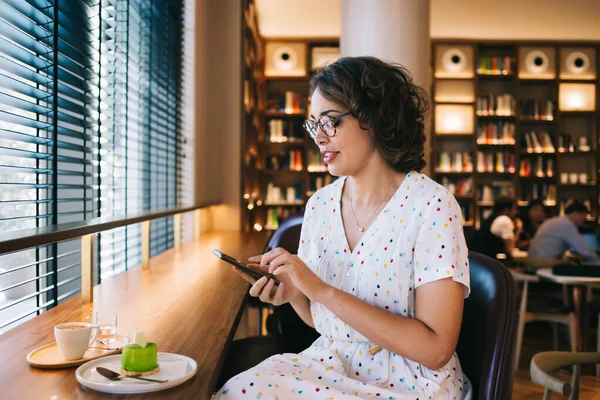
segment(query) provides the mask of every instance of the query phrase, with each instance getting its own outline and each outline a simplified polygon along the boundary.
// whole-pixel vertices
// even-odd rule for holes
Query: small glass
[[[101,345],[109,345],[116,341],[117,329],[117,312],[105,312],[95,311],[94,316],[94,325],[98,325],[98,334],[96,340],[97,343]]]

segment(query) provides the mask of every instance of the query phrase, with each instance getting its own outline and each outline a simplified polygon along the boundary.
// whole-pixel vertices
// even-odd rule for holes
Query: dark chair
[[[489,400],[501,400],[511,398],[514,367],[517,311],[514,279],[507,268],[496,260],[478,253],[469,252],[471,292],[469,298],[465,300],[463,319],[457,349],[462,368],[472,384],[474,399]],[[219,388],[232,376],[249,368],[272,355],[284,352],[298,352],[307,347],[318,335],[314,330],[303,323],[295,313],[291,306],[271,315],[278,320],[277,325],[280,329],[280,336],[271,336],[245,339],[234,342],[219,380]],[[304,334],[311,332],[314,336],[300,340]],[[288,335],[294,335],[294,340]],[[297,344],[291,341],[298,340]]]
[[[517,310],[517,305],[514,280],[508,269],[495,259],[475,252],[469,252],[471,294],[465,301],[462,325],[457,348],[457,352],[463,371],[472,383],[474,399],[489,400],[511,399],[514,368]]]
[[[300,236],[303,219],[303,213],[295,213],[286,218],[279,227],[273,234],[268,241],[264,249],[265,252],[278,247],[282,248],[293,254],[296,254],[299,246]]]
[[[263,249],[263,254],[275,248],[280,247],[295,255],[299,246],[300,236],[303,219],[303,213],[295,213],[286,218],[279,227],[271,236]],[[262,326],[263,310],[270,307],[257,298],[247,295],[246,301],[246,305],[251,308],[258,308],[257,335],[262,336]],[[276,327],[272,325],[275,321],[272,317],[267,322],[267,329],[273,331],[277,331]]]

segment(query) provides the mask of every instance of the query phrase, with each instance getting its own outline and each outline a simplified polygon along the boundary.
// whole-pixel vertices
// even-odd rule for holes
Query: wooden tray
[[[106,345],[106,349],[102,349],[102,345],[96,344],[89,348],[81,359],[75,360],[64,360],[58,349],[56,342],[42,346],[30,352],[26,357],[27,361],[32,367],[44,369],[58,369],[74,367],[81,365],[91,360],[110,355],[116,354],[121,352],[122,347],[129,343],[130,339],[126,336],[121,335],[117,335],[115,342]]]

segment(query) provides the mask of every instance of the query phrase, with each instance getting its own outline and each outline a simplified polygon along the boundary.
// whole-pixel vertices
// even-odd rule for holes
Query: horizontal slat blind
[[[181,166],[180,84],[182,52],[182,0],[0,0],[0,230],[14,230],[89,219],[101,216],[176,206],[178,202],[177,179]],[[0,257],[0,332],[55,305],[77,293],[80,287],[80,244],[78,239]],[[97,281],[123,271],[141,262],[140,226],[132,226],[98,234],[96,240]],[[152,221],[152,256],[173,246],[173,219]]]
[[[178,142],[177,152],[179,160],[176,165],[177,169],[176,173],[177,195],[179,205],[195,203],[194,183],[194,136],[196,112],[195,108],[195,63],[196,59],[195,46],[196,29],[195,16],[195,0],[185,0],[183,10],[183,23],[182,40],[183,44],[181,90],[181,138]],[[192,240],[193,232],[193,216],[188,212],[182,219],[182,241]]]

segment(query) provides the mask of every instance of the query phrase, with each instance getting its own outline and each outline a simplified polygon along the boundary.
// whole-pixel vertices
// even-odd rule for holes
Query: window
[[[184,8],[182,0],[0,0],[0,229],[5,231],[85,220],[97,217],[176,207],[185,196],[180,184],[185,169],[193,155],[189,151],[189,131],[181,117],[183,61],[190,62],[183,54]],[[80,246],[79,239],[0,256],[0,332],[77,294],[80,289]],[[96,241],[96,283],[141,262],[140,226],[131,226],[97,234]],[[173,246],[173,219],[152,221],[151,257]]]

